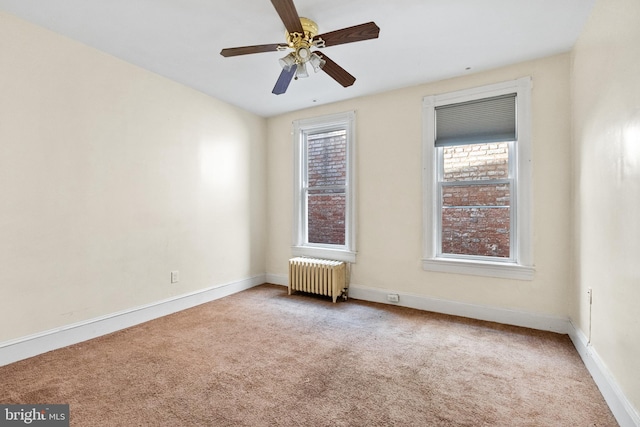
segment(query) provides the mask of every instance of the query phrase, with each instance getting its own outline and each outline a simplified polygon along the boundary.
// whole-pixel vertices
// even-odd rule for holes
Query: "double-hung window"
[[[524,78],[515,81],[452,93],[425,97],[423,101],[424,136],[423,140],[424,246],[423,269],[430,270],[530,280],[533,276],[531,253],[531,205],[530,78]]]
[[[354,170],[355,112],[348,112],[330,116],[294,121],[294,222],[293,255],[335,259],[353,263],[355,259],[355,232],[354,219],[355,215]]]

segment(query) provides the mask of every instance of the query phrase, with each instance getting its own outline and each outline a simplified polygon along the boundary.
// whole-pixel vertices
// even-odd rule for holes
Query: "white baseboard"
[[[633,407],[619,387],[617,383],[601,359],[596,351],[588,341],[586,335],[571,322],[568,334],[608,405],[620,426],[623,427],[640,427],[640,414]]]
[[[428,311],[517,326],[566,334],[569,328],[569,319],[535,313],[492,307],[439,299],[395,291],[368,287],[352,284],[349,288],[349,297],[369,301],[418,309]],[[394,294],[399,296],[399,303],[390,303],[387,299],[387,294]]]
[[[287,275],[267,274],[266,277],[267,283],[279,285],[284,286],[288,286],[288,277]]]
[[[220,285],[146,305],[129,309],[92,319],[9,341],[0,344],[0,366],[5,365],[50,351],[91,339],[177,312],[245,290],[261,284],[265,283],[266,275],[261,275],[250,278]]]
[[[350,284],[348,294],[349,298],[405,307],[440,313],[518,326],[564,334],[568,333],[570,325],[567,318],[548,316],[540,314],[458,302],[399,292],[395,290],[389,290],[367,287],[355,284]],[[267,274],[267,283],[288,286],[288,279],[286,275]],[[390,303],[387,299],[387,294],[394,294],[399,296],[399,303]]]

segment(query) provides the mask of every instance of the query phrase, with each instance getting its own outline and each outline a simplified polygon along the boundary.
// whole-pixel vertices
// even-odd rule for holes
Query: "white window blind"
[[[438,147],[478,143],[504,142],[517,140],[516,127],[516,93],[455,104],[444,105],[435,108],[436,116],[436,127],[435,146]]]

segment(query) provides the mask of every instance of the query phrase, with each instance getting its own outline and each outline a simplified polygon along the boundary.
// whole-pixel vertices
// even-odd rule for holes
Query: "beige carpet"
[[[333,303],[323,298],[301,295],[288,296],[285,287],[265,285],[195,308],[84,343],[72,346],[0,368],[0,403],[69,403],[72,426],[586,426],[613,426],[618,425],[567,336],[358,301]]]

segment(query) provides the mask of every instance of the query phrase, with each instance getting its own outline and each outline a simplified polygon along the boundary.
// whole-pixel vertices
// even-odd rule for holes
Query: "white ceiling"
[[[222,48],[284,42],[284,26],[269,0],[0,0],[0,9],[69,37],[225,101],[265,117],[313,106],[447,78],[568,51],[572,48],[596,0],[294,0],[299,15],[314,20],[323,33],[375,20],[381,31],[378,39],[324,48],[327,55],[357,78],[353,86],[345,89],[323,72],[292,82],[286,94],[277,96],[270,93],[281,71],[277,60],[285,54],[278,52],[223,58],[219,53]]]

